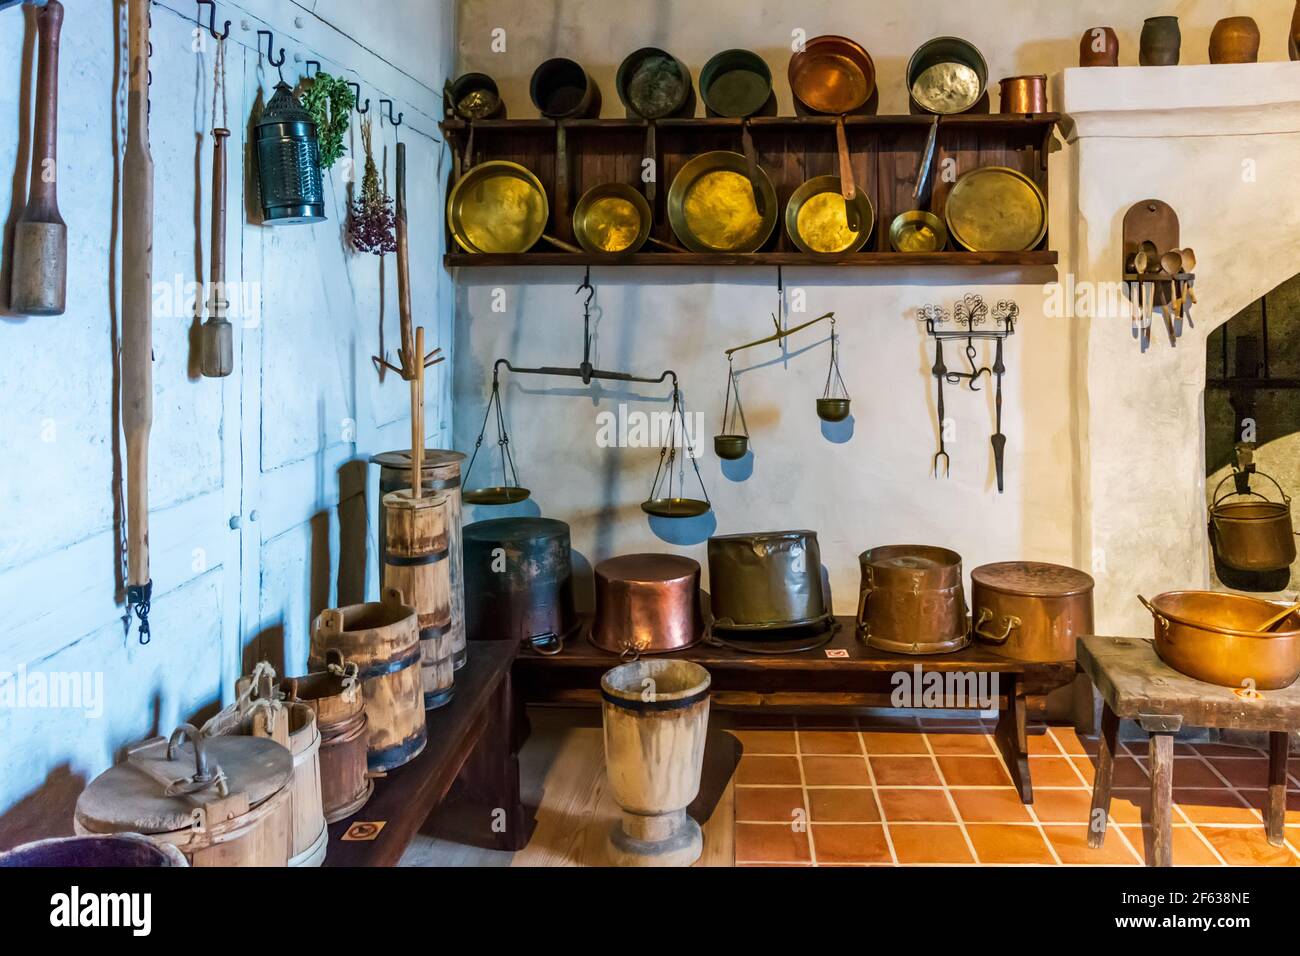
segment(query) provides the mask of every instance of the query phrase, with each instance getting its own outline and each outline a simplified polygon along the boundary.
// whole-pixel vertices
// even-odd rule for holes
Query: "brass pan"
[[[691,251],[703,253],[747,253],[757,251],[766,242],[775,226],[777,215],[777,199],[770,178],[760,167],[756,167],[757,183],[751,184],[745,159],[739,152],[715,151],[700,155],[687,162],[673,179],[668,198],[668,216],[675,235]],[[764,200],[764,212],[760,214],[754,200],[754,185],[761,190]]]
[[[703,500],[687,498],[660,498],[646,501],[641,504],[642,511],[650,515],[665,518],[684,518],[697,517],[707,513],[711,510],[710,504]]]
[[[588,253],[614,256],[631,254],[639,250],[648,238],[652,223],[652,213],[649,203],[637,189],[624,183],[604,183],[590,188],[582,195],[573,212],[573,232],[580,246]]]
[[[838,253],[857,252],[867,243],[874,225],[874,210],[869,198],[863,190],[856,190],[854,199],[846,202],[841,193],[840,177],[827,175],[808,179],[792,194],[785,211],[785,227],[791,239],[800,250],[807,253]],[[849,227],[848,207],[851,203],[856,209],[859,228],[855,231]]]
[[[541,237],[549,216],[549,206],[545,191],[539,179],[522,165],[500,160],[481,163],[465,172],[450,193],[447,212],[449,228],[457,244],[470,253],[519,253],[529,250]]]
[[[960,177],[949,193],[945,213],[950,236],[968,250],[980,252],[1019,252],[1034,249],[1046,235],[1048,224],[1046,199],[1037,184],[1022,173],[1006,167],[990,166],[973,170]]]
[[[531,493],[529,489],[515,486],[495,486],[482,488],[465,490],[462,495],[462,501],[469,504],[494,506],[514,504],[528,499]]]
[[[932,213],[924,210],[914,209],[899,214],[892,222],[889,235],[891,245],[896,251],[906,253],[918,253],[937,252],[943,250],[948,241],[948,232],[942,221]]]

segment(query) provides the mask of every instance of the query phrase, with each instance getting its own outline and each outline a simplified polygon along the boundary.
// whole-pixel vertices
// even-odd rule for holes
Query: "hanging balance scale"
[[[672,380],[670,422],[649,498],[641,504],[642,510],[653,517],[684,518],[700,516],[710,511],[711,507],[696,460],[689,451],[684,405],[676,373],[668,369],[655,377],[635,376],[624,372],[596,369],[591,362],[591,307],[595,294],[588,268],[583,281],[574,294],[586,292],[584,303],[584,342],[582,363],[575,367],[516,367],[508,359],[500,358],[494,363],[492,389],[482,426],[466,473],[466,489],[462,498],[467,503],[491,506],[509,505],[529,499],[531,492],[520,484],[510,444],[500,387],[500,371],[505,369],[517,375],[540,375],[578,378],[587,386],[594,380],[629,383],[658,384]],[[502,485],[473,487],[468,482],[494,412],[502,467]],[[685,459],[689,457],[703,498],[685,497],[685,462],[678,459],[679,445]]]

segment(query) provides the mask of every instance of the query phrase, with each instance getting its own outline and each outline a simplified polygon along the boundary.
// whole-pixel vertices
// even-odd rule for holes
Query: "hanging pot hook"
[[[321,69],[321,64],[319,61],[311,60],[307,60],[304,64],[307,78],[313,78],[312,67],[314,66],[318,74]]]
[[[389,122],[395,127],[402,125],[402,119],[404,116],[404,112],[399,112],[396,118],[393,117],[393,100],[389,99],[380,99],[381,115],[384,115],[383,105],[387,103],[388,109],[386,115]]]
[[[274,46],[274,36],[271,30],[257,30],[259,38],[264,34],[267,38],[267,47],[266,56],[269,64],[277,68],[281,81],[284,81],[282,67],[285,62],[285,51],[282,46],[279,50],[279,58],[277,60],[273,52]],[[259,54],[261,52],[259,39]]]
[[[357,113],[363,115],[369,112],[370,108],[370,99],[366,97],[364,109],[361,107],[360,84],[356,82],[349,82],[346,84],[353,88],[356,104],[354,108]]]
[[[224,28],[222,33],[218,34],[215,29],[216,5],[215,0],[196,0],[197,5],[201,8],[205,5],[209,7],[209,21],[207,27],[213,39],[220,40],[228,39],[231,28],[231,20],[226,20],[224,24]],[[196,21],[199,19],[196,13]]]

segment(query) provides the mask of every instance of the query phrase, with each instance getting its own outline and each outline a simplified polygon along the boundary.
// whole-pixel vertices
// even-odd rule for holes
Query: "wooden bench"
[[[1079,665],[1095,684],[1104,701],[1098,767],[1095,778],[1088,844],[1095,849],[1103,845],[1110,804],[1117,732],[1121,718],[1131,719],[1149,734],[1151,810],[1155,866],[1172,866],[1172,791],[1174,764],[1174,735],[1185,726],[1226,728],[1269,733],[1270,749],[1269,791],[1265,820],[1269,843],[1279,847],[1284,841],[1289,733],[1300,728],[1300,681],[1283,690],[1261,692],[1257,699],[1247,699],[1231,688],[1209,684],[1181,674],[1158,659],[1152,640],[1094,636],[1081,639],[1078,646]]]
[[[459,777],[459,789],[494,816],[493,825],[485,827],[498,849],[519,850],[528,842],[530,823],[519,793],[518,750],[523,737],[510,671],[519,646],[514,641],[482,641],[472,644],[466,665],[455,676],[455,696],[447,706],[427,713],[428,742],[424,751],[411,761],[376,780],[373,796],[357,815],[329,826],[329,848],[324,866],[394,866],[425,820],[436,810]],[[350,829],[362,839],[343,839]]]
[[[780,656],[748,654],[725,647],[702,644],[664,656],[697,662],[712,674],[712,706],[726,710],[764,709],[807,710],[893,707],[898,673],[915,676],[917,667],[923,674],[958,675],[997,675],[993,704],[1000,712],[994,736],[1023,801],[1030,804],[1033,798],[1026,741],[1028,700],[1075,682],[1076,662],[1028,663],[998,657],[977,644],[951,654],[923,656],[893,654],[870,649],[857,639],[852,618],[844,617],[831,641],[821,648]],[[550,657],[523,651],[515,662],[514,676],[519,697],[528,704],[600,705],[600,676],[621,661],[581,638],[568,641],[561,653]],[[965,706],[983,710],[976,701]],[[944,709],[963,709],[945,702]]]

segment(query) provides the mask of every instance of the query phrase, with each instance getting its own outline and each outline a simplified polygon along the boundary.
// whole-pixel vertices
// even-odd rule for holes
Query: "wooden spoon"
[[[1265,633],[1273,630],[1279,624],[1292,614],[1300,610],[1300,602],[1278,613],[1278,614],[1271,618],[1256,630],[1260,633]]]

